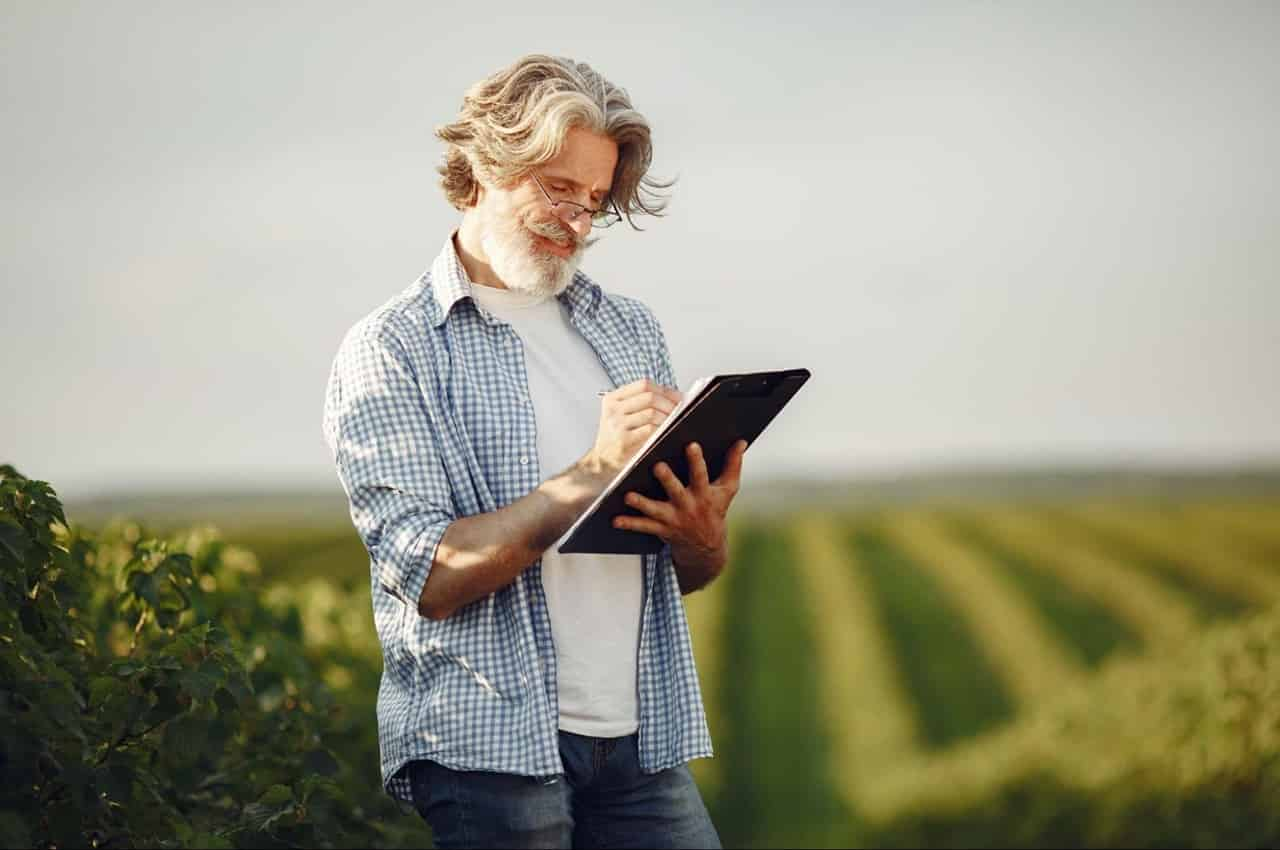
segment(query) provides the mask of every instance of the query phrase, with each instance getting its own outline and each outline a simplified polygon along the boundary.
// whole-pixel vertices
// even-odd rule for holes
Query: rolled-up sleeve
[[[352,520],[370,556],[375,575],[385,589],[416,610],[438,546],[449,524],[457,518],[437,440],[433,436],[429,406],[434,402],[423,391],[399,342],[384,329],[380,333],[367,327],[355,329],[342,343],[332,369],[325,397],[324,432],[349,501]]]

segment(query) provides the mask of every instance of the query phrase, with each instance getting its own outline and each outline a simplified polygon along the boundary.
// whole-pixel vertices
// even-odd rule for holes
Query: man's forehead
[[[558,178],[593,191],[609,191],[618,158],[618,148],[616,143],[608,136],[580,128],[573,128],[568,131],[560,152],[543,166],[546,176]]]
[[[570,184],[575,188],[583,188],[589,191],[607,194],[611,187],[612,173],[593,179],[588,179],[585,175],[581,175],[582,179],[579,179],[565,169],[548,165],[542,172],[545,178],[559,182]]]

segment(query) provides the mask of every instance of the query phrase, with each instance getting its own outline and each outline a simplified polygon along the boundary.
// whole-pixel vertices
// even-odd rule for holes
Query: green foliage
[[[875,847],[1060,847],[1275,847],[1280,840],[1280,669],[1280,611],[1272,611],[1247,621],[1218,627],[1197,644],[1153,657],[1125,660],[1108,667],[1088,688],[1041,707],[1005,734],[886,776],[878,793],[891,800],[890,816],[871,821],[865,841]]]
[[[323,577],[346,586],[353,581],[366,585],[369,579],[368,558],[362,542],[350,523],[346,522],[340,526],[296,527],[260,523],[227,529],[227,538],[251,550],[272,582],[292,582]]]
[[[726,609],[750,614],[725,618],[722,645],[732,648],[725,658],[720,701],[726,708],[725,727],[716,737],[715,747],[723,754],[725,774],[732,778],[711,808],[726,847],[803,846],[845,846],[851,835],[851,816],[835,795],[829,774],[829,741],[819,717],[817,680],[822,671],[816,669],[806,603],[785,536],[780,528],[755,525],[745,529],[736,545],[739,554],[717,590],[727,594]]]
[[[872,528],[861,526],[850,530],[849,543],[865,566],[905,682],[918,707],[922,735],[927,746],[939,749],[1004,723],[1013,716],[1014,705],[1002,679],[963,624],[952,603],[934,579]]]
[[[1098,544],[1109,553],[1146,570],[1163,582],[1172,590],[1186,598],[1205,622],[1237,617],[1255,607],[1250,600],[1245,600],[1219,590],[1206,580],[1194,577],[1192,573],[1166,558],[1146,550],[1142,545],[1112,531],[1091,524],[1065,511],[1051,510],[1045,512],[1056,524],[1069,529]]]
[[[0,466],[0,684],[0,843],[6,846],[370,847],[423,842],[425,833],[403,828],[404,815],[382,791],[364,738],[355,764],[348,747],[352,725],[373,726],[371,713],[355,719],[322,681],[302,641],[302,614],[286,593],[265,599],[253,557],[200,530],[154,539],[136,524],[116,523],[96,537],[69,524],[50,485],[25,478],[10,466]]]
[[[120,521],[92,533],[69,522],[50,487],[0,465],[0,805],[0,846],[323,847],[427,846],[429,834],[419,818],[381,791],[374,712],[382,661],[370,611],[368,561],[359,540],[345,523],[303,530],[285,525],[242,526],[228,541],[203,528],[160,533]],[[832,731],[818,710],[823,675],[814,659],[811,614],[780,525],[746,522],[731,570],[706,593],[722,593],[720,702],[722,727],[712,729],[724,788],[708,801],[727,846],[1243,846],[1280,846],[1280,611],[1220,627],[1178,649],[1150,645],[1138,659],[1123,651],[1137,641],[1102,599],[1076,594],[974,525],[952,526],[988,556],[1098,672],[1088,684],[1014,716],[1000,669],[992,669],[941,586],[876,531],[874,515],[847,519],[847,541],[870,590],[928,749],[889,763],[845,802]],[[1249,606],[1118,536],[1109,536],[1047,509],[1053,528],[1084,535],[1110,556],[1141,566],[1187,595],[1211,621],[1234,617]],[[1244,504],[1220,522],[1244,529],[1252,552],[1280,552],[1280,508]]]
[[[1142,650],[1141,636],[1106,607],[1101,601],[1074,590],[1051,572],[1031,565],[1026,558],[998,542],[972,519],[961,516],[950,518],[950,527],[957,536],[988,556],[992,562],[1036,607],[1064,645],[1074,651],[1087,666],[1096,667],[1116,651],[1132,653]]]
[[[720,637],[723,677],[712,683],[723,703],[721,725],[713,729],[723,793],[708,800],[727,846],[792,846],[843,842],[875,846],[1280,846],[1274,810],[1278,728],[1274,713],[1252,713],[1249,706],[1280,706],[1275,689],[1280,669],[1248,662],[1246,631],[1257,635],[1262,621],[1228,628],[1181,655],[1161,657],[1165,647],[1145,647],[1158,657],[1128,660],[1119,632],[1096,609],[1108,600],[1059,594],[1050,581],[1020,580],[1013,582],[1093,657],[1102,657],[1098,684],[1065,696],[1063,703],[1011,718],[1007,700],[990,700],[990,678],[1003,673],[969,666],[977,650],[952,604],[919,568],[875,533],[847,537],[876,592],[886,631],[905,672],[934,661],[929,687],[910,687],[915,707],[939,723],[966,718],[964,735],[946,736],[946,747],[891,763],[868,784],[855,816],[837,801],[831,774],[842,769],[817,709],[817,687],[826,673],[814,663],[806,602],[794,575],[794,554],[776,526],[746,522],[730,571],[707,592],[724,596]],[[352,769],[377,764],[372,702],[380,669],[368,602],[368,563],[347,527],[304,534],[286,526],[234,533],[259,556],[265,577],[287,584],[308,641],[308,657],[326,680],[338,670],[351,682],[335,690],[349,711],[326,743]],[[1100,538],[1101,550],[1151,570],[1223,617],[1233,609],[1179,571],[1147,562],[1148,553]],[[849,531],[875,529],[875,516],[852,519]],[[1259,540],[1280,537],[1263,524]],[[1060,521],[1052,528],[1070,531],[1077,527]],[[1007,564],[1030,574],[1032,564]]]

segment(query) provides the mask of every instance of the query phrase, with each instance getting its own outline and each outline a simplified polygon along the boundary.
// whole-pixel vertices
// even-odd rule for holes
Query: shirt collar
[[[437,328],[445,322],[456,303],[464,298],[472,298],[472,284],[457,254],[453,240],[456,230],[446,240],[431,269],[431,286],[438,309],[438,314],[431,324]],[[577,318],[584,315],[593,319],[603,296],[603,290],[579,269],[570,285],[556,297],[569,308],[572,317]]]

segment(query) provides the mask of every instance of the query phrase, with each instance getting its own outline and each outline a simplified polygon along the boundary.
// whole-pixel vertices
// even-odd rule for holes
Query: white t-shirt
[[[621,737],[638,730],[637,663],[642,597],[642,560],[640,555],[560,554],[555,551],[563,537],[542,555],[542,577],[556,650],[560,729],[593,737]],[[570,323],[567,309],[558,300],[473,284],[471,293],[480,307],[511,326],[522,341],[529,390],[536,418],[539,469],[543,481],[565,470],[593,447],[601,413],[597,392],[614,388],[594,350]]]

